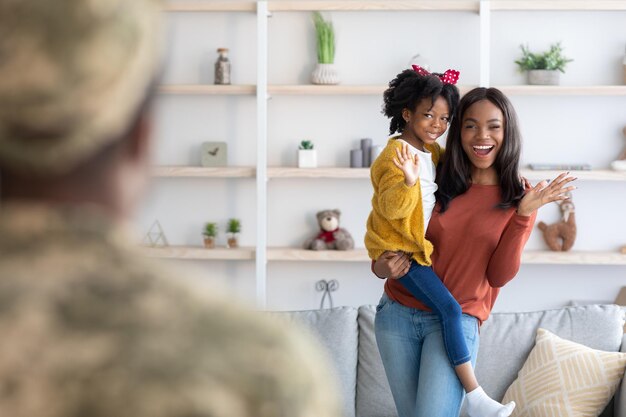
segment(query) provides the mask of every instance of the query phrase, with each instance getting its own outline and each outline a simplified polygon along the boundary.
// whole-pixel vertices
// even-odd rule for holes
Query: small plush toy
[[[353,239],[348,231],[339,227],[339,223],[341,212],[337,209],[333,210],[325,210],[321,211],[316,214],[317,220],[320,227],[320,231],[315,237],[307,239],[303,245],[304,249],[319,250],[333,249],[340,250],[349,250],[354,248],[354,243]]]
[[[543,222],[538,222],[538,227],[543,233],[544,240],[552,251],[567,251],[571,249],[575,241],[576,235],[575,212],[575,207],[571,199],[571,193],[567,193],[569,198],[558,203],[561,212],[562,218],[559,222],[549,225]]]
[[[615,170],[626,171],[626,146],[624,149],[618,157],[616,161],[611,162],[611,167]],[[624,137],[626,138],[626,127],[624,127],[623,132]]]

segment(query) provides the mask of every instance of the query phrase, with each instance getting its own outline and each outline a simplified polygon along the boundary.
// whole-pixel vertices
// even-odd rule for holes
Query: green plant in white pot
[[[521,45],[522,53],[522,57],[515,61],[521,71],[528,71],[528,83],[536,85],[559,85],[559,72],[564,73],[566,64],[574,60],[568,58],[563,55],[563,49],[559,42],[551,45],[548,51],[541,53],[534,53],[529,50],[527,46]]]
[[[314,148],[314,144],[309,140],[302,140],[299,146],[298,153],[298,168],[313,168],[317,167],[317,156],[316,151]]]
[[[312,82],[315,84],[339,84],[339,79],[338,73],[334,64],[335,50],[335,37],[334,28],[332,22],[324,19],[320,12],[316,11],[312,13],[316,34],[317,56],[317,64],[312,74]]]

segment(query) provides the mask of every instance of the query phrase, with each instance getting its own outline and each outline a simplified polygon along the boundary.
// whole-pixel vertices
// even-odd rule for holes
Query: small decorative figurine
[[[163,230],[158,220],[156,220],[151,226],[148,231],[143,240],[143,245],[151,247],[165,247],[169,246],[169,245]]]
[[[547,244],[552,251],[567,251],[571,249],[574,244],[577,230],[575,220],[575,207],[571,199],[571,193],[567,193],[569,198],[558,203],[562,217],[560,221],[549,225],[543,222],[538,222],[538,228],[542,231],[544,239]]]
[[[231,85],[231,78],[230,74],[231,66],[230,61],[228,57],[229,48],[218,48],[217,51],[219,55],[217,60],[215,64],[215,75],[214,84],[219,85]]]
[[[617,160],[613,161],[611,164],[612,169],[617,170],[623,171],[626,170],[626,147],[625,147],[618,157]],[[622,132],[623,132],[624,137],[626,138],[626,127],[624,127]]]

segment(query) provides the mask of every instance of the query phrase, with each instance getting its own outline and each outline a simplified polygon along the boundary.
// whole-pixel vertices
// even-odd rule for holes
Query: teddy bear
[[[320,228],[320,232],[314,237],[307,239],[303,245],[304,249],[317,250],[335,249],[338,250],[349,250],[354,248],[354,242],[352,237],[348,231],[339,227],[341,211],[337,209],[334,210],[327,210],[319,211],[316,215],[318,224]]]
[[[543,222],[538,222],[538,227],[543,233],[544,240],[552,251],[567,251],[571,249],[574,244],[576,236],[575,207],[571,199],[571,193],[567,193],[568,199],[564,200],[558,204],[561,212],[561,220],[553,224],[548,225]]]

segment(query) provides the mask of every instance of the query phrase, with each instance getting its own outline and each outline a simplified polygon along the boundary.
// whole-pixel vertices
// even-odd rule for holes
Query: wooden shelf
[[[319,251],[308,250],[296,248],[267,248],[267,259],[270,261],[301,261],[324,262],[368,262],[369,258],[365,249],[357,249],[346,251],[329,250]]]
[[[153,176],[160,177],[196,177],[219,178],[254,178],[256,175],[256,169],[253,167],[206,167],[184,166],[159,166],[152,169]]]
[[[341,168],[331,167],[309,168],[285,167],[270,167],[268,170],[268,176],[270,179],[275,178],[322,178],[345,179],[370,179],[370,172],[369,168]]]
[[[626,181],[626,171],[600,170],[584,170],[582,171],[570,171],[570,175],[578,178],[578,180],[607,181]],[[530,180],[534,180],[553,179],[564,171],[550,171],[522,169],[521,174]]]
[[[601,86],[547,86],[525,85],[516,85],[514,86],[494,86],[508,95],[551,95],[555,96],[566,95],[593,96],[626,96],[626,86],[605,85]],[[307,84],[303,85],[268,85],[268,94],[273,95],[307,95],[311,96],[354,95],[382,95],[388,86],[383,84],[379,85],[318,85]],[[159,87],[158,91],[162,94],[191,95],[256,95],[256,85],[222,85],[200,84],[181,84],[179,85],[164,85]],[[464,94],[476,86],[459,85],[460,94]]]
[[[238,0],[220,1],[210,0],[212,1],[170,1],[165,4],[164,9],[165,12],[256,12],[256,3],[253,1],[242,1]]]
[[[249,166],[229,167],[209,167],[186,166],[159,166],[152,169],[152,173],[154,177],[188,178],[198,177],[203,178],[255,178],[257,168]],[[325,167],[313,168],[281,167],[268,167],[267,174],[269,179],[306,178],[315,179],[331,178],[331,179],[370,179],[370,168]],[[600,170],[590,170],[586,171],[570,171],[570,174],[581,180],[598,181],[626,181],[626,171]],[[521,174],[530,180],[535,181],[554,178],[564,171],[522,169]]]
[[[181,84],[179,85],[163,85],[158,88],[158,92],[162,94],[191,95],[256,95],[256,85],[227,85],[195,84]]]
[[[353,0],[333,1],[309,0],[298,0],[296,1],[269,1],[268,8],[271,11],[381,11],[405,11],[409,10],[424,11],[468,11],[477,12],[479,9],[479,1],[458,0],[454,1],[418,0],[363,0],[357,1]]]
[[[207,249],[203,247],[173,246],[167,246],[169,247],[157,248],[144,247],[140,249],[142,253],[149,257],[172,259],[188,259],[211,260],[255,260],[255,249],[251,247],[233,248],[221,248]]]
[[[525,251],[522,257],[522,264],[593,265],[626,265],[626,255],[618,251],[610,252],[591,251],[587,252],[578,251],[566,252],[538,251]],[[251,247],[237,248],[222,248],[206,249],[202,247],[173,246],[162,248],[151,248],[145,247],[141,249],[145,256],[172,259],[226,260],[255,260],[255,249]],[[317,251],[285,247],[268,247],[267,252],[267,261],[296,261],[319,262],[370,262],[366,249],[361,248],[348,251],[327,250]]]
[[[535,0],[531,1],[523,0],[505,0],[497,1],[491,1],[491,10],[539,11],[542,10],[551,11],[613,11],[626,10],[626,2],[618,0],[596,0],[592,1],[586,0]]]
[[[528,85],[519,85],[517,86],[494,86],[508,95],[545,95],[554,96],[567,95],[590,96],[626,96],[626,86],[616,85],[590,86],[550,86]]]
[[[584,252],[580,251],[564,252],[540,251],[528,251],[523,253],[522,260],[522,264],[555,264],[578,265],[626,265],[626,254],[622,254],[618,251],[612,252]]]
[[[268,85],[268,93],[271,95],[355,95],[382,95],[384,91],[388,88],[388,85],[382,84],[380,85]],[[476,86],[458,86],[462,95]]]

